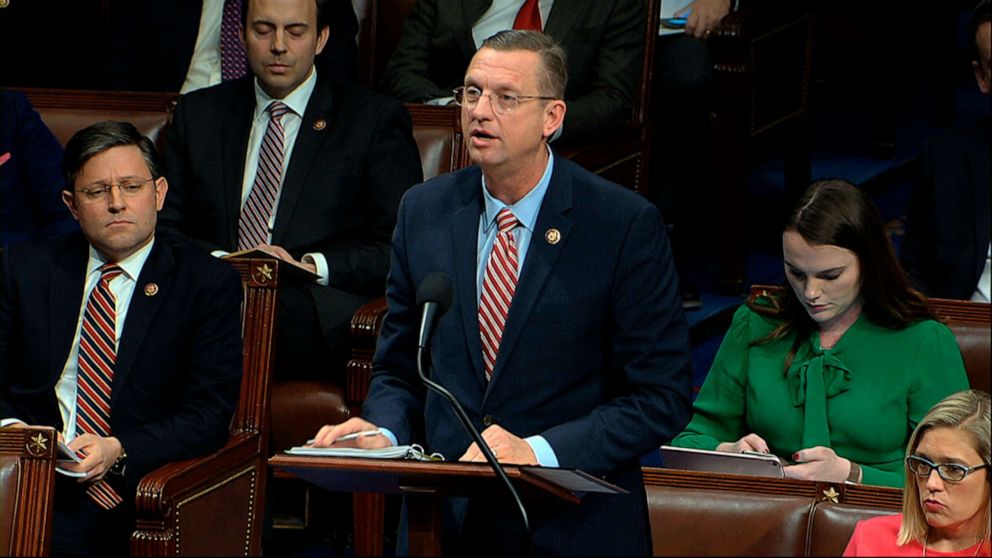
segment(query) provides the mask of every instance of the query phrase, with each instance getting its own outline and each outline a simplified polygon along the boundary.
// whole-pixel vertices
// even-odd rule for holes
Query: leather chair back
[[[857,522],[871,517],[899,513],[902,491],[894,488],[724,474],[644,467],[643,471],[652,536],[653,556],[840,556],[844,550]]]
[[[654,556],[802,556],[806,546],[806,527],[813,507],[813,501],[807,497],[726,492],[682,488],[647,486],[647,492]]]
[[[174,93],[99,91],[43,89],[24,88],[19,90],[25,93],[48,127],[63,146],[79,130],[94,123],[105,120],[126,121],[132,123],[140,132],[154,141],[161,155],[163,151],[165,138],[178,95]]]
[[[821,502],[814,508],[810,529],[808,556],[841,556],[846,548],[857,522],[879,516],[896,514],[897,510],[882,510],[875,508],[846,504],[836,504],[828,502]]]

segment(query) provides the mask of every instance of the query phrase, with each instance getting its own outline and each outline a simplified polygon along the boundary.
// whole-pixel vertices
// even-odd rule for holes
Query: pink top
[[[903,518],[902,514],[887,516],[882,516],[858,522],[851,538],[842,556],[923,556],[923,551],[922,543],[914,541],[902,546],[896,544],[898,532]],[[962,556],[978,556],[981,542],[973,546],[956,552],[941,552],[931,549],[927,549],[927,556],[941,557]],[[986,541],[986,547],[982,555],[988,556],[990,552]]]

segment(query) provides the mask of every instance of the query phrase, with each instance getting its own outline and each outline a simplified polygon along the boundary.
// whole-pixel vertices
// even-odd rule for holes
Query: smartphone
[[[684,17],[675,17],[671,18],[661,18],[661,27],[669,29],[684,29],[687,23],[687,19]]]

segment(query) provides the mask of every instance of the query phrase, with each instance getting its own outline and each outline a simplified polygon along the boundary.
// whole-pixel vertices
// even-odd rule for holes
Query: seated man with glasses
[[[918,425],[910,438],[906,460],[906,478],[902,514],[875,518],[858,523],[844,556],[927,556],[928,552],[934,556],[988,556],[992,550],[990,542],[990,500],[992,481],[989,470],[991,445],[990,438],[990,395],[979,390],[969,390],[952,394],[934,406]]]
[[[127,122],[99,122],[75,134],[66,147],[63,163],[65,182],[62,198],[82,230],[50,240],[34,240],[9,247],[0,261],[0,427],[13,428],[28,425],[52,427],[81,461],[65,464],[56,481],[52,552],[57,555],[126,555],[134,525],[133,505],[137,484],[145,474],[169,462],[190,458],[215,450],[227,440],[229,424],[237,401],[242,372],[241,301],[240,277],[232,267],[208,255],[176,232],[156,230],[157,214],[164,202],[169,185],[159,170],[154,144]]]
[[[319,430],[315,446],[375,448],[417,442],[430,451],[465,461],[483,461],[483,455],[442,398],[425,392],[418,378],[416,360],[420,317],[418,287],[437,271],[453,281],[451,309],[439,320],[430,349],[430,376],[455,394],[499,462],[582,469],[626,489],[623,495],[588,494],[580,505],[543,503],[527,508],[533,539],[523,535],[520,516],[508,499],[449,499],[444,512],[450,532],[443,540],[452,555],[622,555],[648,555],[650,535],[639,459],[677,434],[689,418],[690,373],[687,331],[665,229],[657,209],[642,197],[554,155],[547,142],[566,116],[564,51],[546,35],[530,31],[503,31],[487,39],[470,63],[456,97],[461,106],[462,129],[473,166],[431,180],[410,190],[401,202],[387,285],[388,313],[383,324],[370,387],[361,417]],[[337,442],[343,435],[379,429],[383,433]]]

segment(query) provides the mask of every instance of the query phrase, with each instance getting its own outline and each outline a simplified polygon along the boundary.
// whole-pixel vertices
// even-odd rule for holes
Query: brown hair
[[[925,296],[912,288],[908,278],[898,262],[877,210],[868,195],[855,185],[839,178],[816,181],[807,190],[790,215],[783,230],[797,232],[808,243],[815,245],[833,245],[855,252],[860,264],[860,285],[864,315],[875,324],[892,329],[901,329],[917,321],[936,318]],[[796,337],[784,363],[785,371],[790,367],[800,345],[818,326],[808,315],[791,286],[786,279],[783,295],[772,301],[772,307],[749,301],[748,306],[757,313],[782,320],[781,324],[763,338],[753,341],[752,346],[782,339],[795,331]]]
[[[541,91],[540,95],[551,96],[557,99],[564,99],[567,82],[567,74],[566,55],[563,49],[550,37],[541,32],[525,30],[503,30],[489,37],[482,43],[482,47],[504,52],[509,51],[529,51],[537,53],[542,63],[541,71],[539,76]]]

